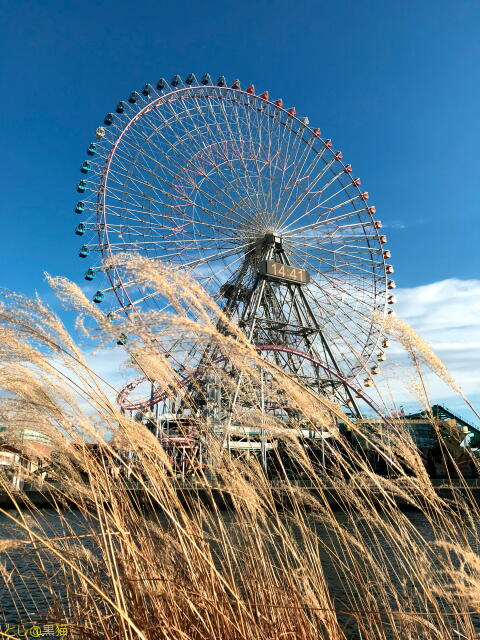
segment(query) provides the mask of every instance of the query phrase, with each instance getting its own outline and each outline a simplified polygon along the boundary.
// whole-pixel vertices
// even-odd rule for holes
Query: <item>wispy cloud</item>
[[[408,223],[402,220],[383,221],[383,229],[389,229],[402,230],[414,226],[421,225],[425,224],[425,220],[421,217],[417,217],[408,221]]]

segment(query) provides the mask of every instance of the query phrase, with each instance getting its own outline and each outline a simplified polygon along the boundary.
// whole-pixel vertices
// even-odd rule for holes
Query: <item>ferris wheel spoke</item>
[[[288,169],[291,169],[294,165],[293,159],[289,157],[290,138],[287,134],[287,139],[286,146],[282,147],[281,145],[284,144],[285,137],[288,131],[291,130],[288,121],[283,123],[279,115],[279,121],[281,122],[283,130],[282,135],[279,141],[279,147],[282,151],[281,156],[283,159],[283,163],[281,169],[281,179],[278,191],[278,196],[274,208],[277,226],[281,228],[282,220],[282,212],[286,207],[290,198],[291,193],[293,189],[290,185],[290,179]],[[320,157],[316,157],[315,161],[319,163],[322,153]],[[297,141],[301,140],[301,136],[297,136]],[[296,176],[296,171],[292,171],[293,176]],[[283,193],[287,193],[286,200]],[[279,209],[282,202],[282,210]]]
[[[314,137],[307,141],[303,137],[303,127],[302,130],[297,132],[296,136],[297,138],[297,149],[293,158],[293,162],[298,168],[298,175],[306,177],[310,176],[310,170],[305,172],[305,165],[308,159],[312,154],[312,145],[315,139]],[[324,145],[321,150],[314,155],[315,166],[321,160],[325,149]],[[290,187],[290,182],[286,182],[285,189],[291,193],[294,191]],[[284,204],[285,208],[289,205],[290,194]],[[292,175],[292,179],[295,178],[295,182],[300,179]],[[300,158],[298,158],[298,153],[301,148]]]
[[[378,261],[374,260],[372,255],[369,258],[358,255],[354,253],[350,253],[340,250],[346,247],[342,244],[340,248],[334,249],[329,248],[324,244],[320,244],[316,245],[311,243],[301,242],[295,242],[293,246],[304,247],[309,247],[317,250],[320,254],[324,252],[331,254],[333,257],[340,256],[348,258],[353,260],[370,264],[374,267],[377,266],[383,266],[383,261]]]
[[[311,191],[316,185],[322,179],[324,175],[333,164],[336,160],[332,159],[324,166],[320,172],[316,177],[310,186],[308,190],[304,190],[297,198],[295,201],[287,211],[283,212],[280,222],[282,226],[287,223],[288,220],[302,203],[309,195]]]
[[[356,314],[360,312],[356,307],[346,302],[343,308],[341,307],[337,297],[333,295],[329,289],[317,283],[315,289],[319,291],[320,296],[326,295],[329,300],[329,304],[333,304],[344,313],[346,307],[348,307],[348,311],[351,316],[352,311]],[[326,280],[329,281],[333,291],[340,291],[347,301],[352,299],[352,292],[351,290],[347,292],[338,286],[338,280],[331,280],[322,273]],[[307,287],[306,294],[315,308],[319,303],[320,305],[318,295],[309,294]],[[368,318],[365,315],[363,319]],[[368,321],[372,321],[370,317]]]
[[[233,227],[227,227],[224,225],[217,225],[192,218],[188,218],[184,215],[180,216],[173,216],[171,213],[167,214],[160,214],[160,212],[153,212],[149,211],[148,215],[156,220],[157,224],[153,224],[149,220],[149,227],[157,228],[173,232],[179,232],[189,224],[193,224],[200,225],[211,231],[217,228],[217,237],[221,239],[226,239],[220,232],[224,232],[229,230],[234,231]],[[140,217],[133,217],[124,215],[124,211],[145,215],[145,211],[139,209],[135,209],[120,207],[115,207],[110,204],[108,208],[108,212],[110,216],[122,219],[126,219],[145,224],[145,221]],[[170,227],[166,226],[166,222],[176,226]],[[238,238],[238,234],[230,237],[233,238]],[[200,237],[209,237],[199,233]],[[112,211],[115,208],[120,211]]]
[[[309,229],[304,232],[293,235],[293,230],[284,236],[291,241],[306,238],[310,240],[317,239],[319,243],[328,241],[332,238],[335,239],[355,238],[356,240],[361,239],[366,239],[377,238],[377,232],[370,234],[366,233],[366,228],[374,226],[374,220],[361,220],[359,221],[341,225],[335,225],[331,230],[323,229],[321,237],[316,234],[311,233]],[[322,224],[327,224],[330,222],[327,218]],[[360,216],[351,215],[352,218],[360,218]],[[352,233],[345,233],[350,230]],[[381,251],[381,246],[377,248]]]
[[[327,160],[323,157],[327,148],[324,144],[321,150],[314,153],[309,164],[305,167],[307,156],[302,166],[301,173],[305,176],[309,177],[322,160],[324,164],[324,167],[320,173],[319,180],[322,179],[335,162],[334,156],[329,160]],[[311,185],[309,187],[302,200],[309,195],[314,195],[315,193]],[[285,212],[284,216],[281,220],[282,225],[286,223],[288,219],[288,215],[285,219]],[[290,198],[289,196],[285,205],[285,210],[287,210],[287,205]],[[296,206],[295,203],[291,206]]]
[[[365,206],[364,208],[357,210],[351,210],[346,213],[341,214],[332,218],[325,217],[310,224],[299,228],[291,229],[284,235],[288,237],[292,235],[307,231],[313,231],[319,229],[322,225],[331,224],[335,222],[339,222],[341,220],[345,220],[368,210]],[[365,222],[358,223],[366,226],[373,225],[373,220],[366,220]],[[327,215],[329,214],[329,210],[323,212]]]
[[[263,208],[260,202],[260,197],[259,188],[262,184],[257,156],[251,151],[251,156],[254,161],[256,172],[258,177],[257,182],[257,186],[253,183],[250,177],[250,172],[246,169],[242,177],[246,178],[248,186],[247,192],[253,205],[253,209],[258,217],[265,223],[266,223],[264,211],[266,210],[266,203],[262,185],[262,193],[264,197]],[[233,140],[237,139],[233,132],[226,113],[225,105],[222,103],[220,104],[230,136]],[[238,111],[234,109],[238,131],[242,131],[241,125],[238,116]],[[251,200],[250,195],[253,191],[255,195],[256,201]]]
[[[358,265],[353,262],[345,263],[334,263],[319,252],[319,257],[301,248],[297,247],[296,251],[292,251],[292,255],[298,256],[302,260],[308,260],[310,264],[320,263],[323,267],[321,271],[317,269],[317,273],[322,275],[329,272],[343,274],[350,278],[360,280],[364,277],[362,274],[366,274],[370,278],[372,274],[372,270],[367,270]],[[322,265],[327,265],[329,269],[325,269]],[[351,270],[346,270],[345,267],[350,267]]]
[[[205,264],[210,261],[219,259],[223,257],[229,257],[227,256],[238,254],[241,249],[249,247],[251,243],[246,243],[240,246],[218,253],[214,253],[209,256],[194,260],[194,261],[183,264],[184,268],[185,267],[191,266],[199,264]]]
[[[205,263],[212,271],[211,275],[219,285],[225,284],[227,282],[221,280],[220,275],[223,273],[230,275],[235,271],[235,267],[240,261],[244,261],[245,257],[244,254],[240,254],[228,263],[224,263],[224,265],[220,267],[215,266],[215,271],[213,271],[209,262],[204,263],[202,262],[199,264],[194,266],[190,265],[193,269],[197,266],[201,267]]]
[[[286,213],[282,219],[282,225],[286,225],[287,230],[291,225],[286,224],[295,212],[305,200],[313,198],[318,199],[331,184],[343,174],[343,167],[340,172],[334,176],[332,180],[321,186],[321,188],[314,190],[317,185],[315,184],[312,185],[308,184],[308,188],[301,192],[297,199]],[[326,164],[323,170],[323,175],[319,175],[321,179],[326,174],[329,168],[333,171],[333,166],[335,163],[335,159],[331,159],[329,164]],[[296,223],[306,216],[310,215],[310,211],[309,210],[294,219]],[[325,203],[321,202],[322,206]]]
[[[290,166],[296,168],[298,151],[301,145],[301,137],[291,129],[294,136],[287,136],[286,147],[285,142],[286,133],[290,128],[290,124],[287,119],[282,119],[283,112],[276,111],[277,121],[283,129],[282,135],[272,135],[273,116],[269,116],[266,120],[266,128],[261,124],[265,119],[260,112],[257,112],[257,127],[260,133],[265,130],[269,146],[268,162],[270,178],[269,185],[269,191],[266,197],[266,205],[268,211],[268,202],[270,202],[270,208],[269,221],[272,226],[278,226],[278,208],[274,202],[274,194],[275,174],[272,174],[271,150],[272,144],[274,141],[276,150],[274,154],[275,161],[274,168],[281,171],[281,180],[284,184],[288,169],[286,161],[279,165],[278,160],[282,158],[285,160],[290,155]],[[280,186],[278,189],[278,196],[277,201],[282,198],[282,190]]]
[[[383,253],[381,247],[374,246],[370,243],[365,246],[350,244],[347,239],[354,239],[358,240],[358,234],[336,234],[329,234],[323,239],[318,239],[318,243],[314,244],[307,242],[312,240],[312,236],[300,236],[290,240],[292,246],[303,243],[320,250],[325,246],[334,244],[354,252],[367,253],[371,255],[373,260],[373,254],[379,253]],[[377,236],[372,234],[364,234],[362,233],[360,238],[368,242],[377,239]]]
[[[276,145],[277,153],[273,154],[276,160],[282,158],[285,160],[285,147],[283,147],[285,136],[285,127],[281,117],[281,112],[277,112],[274,117],[276,117],[276,121],[281,127],[274,138]],[[256,115],[258,121],[260,114],[259,110],[255,112],[250,109],[247,112],[247,116],[246,120],[248,129],[248,134],[253,142],[258,148],[261,144],[261,140],[256,140],[255,132],[258,128],[256,122],[252,122],[252,116]],[[265,209],[268,213],[268,202],[273,202],[273,189],[275,182],[275,175],[269,185],[269,195],[264,195],[264,203]],[[276,224],[275,217],[276,213],[273,205],[271,211],[268,215],[268,220]],[[275,162],[274,167],[281,172],[282,180],[284,176],[284,166]],[[266,166],[269,166],[269,171],[271,171],[271,157],[269,154]],[[278,188],[278,197],[281,197],[281,192]]]
[[[234,142],[234,146],[236,153],[237,158],[243,163],[243,167],[246,173],[247,171],[247,167],[244,160],[243,155],[243,151],[238,149],[238,145]],[[209,131],[212,136],[212,140],[213,139],[217,138],[210,128],[210,126],[205,119],[203,112],[200,108],[197,100],[197,108],[203,119],[209,128]],[[225,179],[225,184],[228,184],[228,177],[224,173],[223,175]],[[239,123],[238,125],[238,134],[242,135],[241,134],[241,128]],[[223,136],[223,142],[228,143],[228,142],[225,136]],[[235,142],[236,137],[232,138]],[[212,113],[211,105],[210,106],[210,110]],[[253,206],[253,200],[252,203]]]
[[[355,202],[361,194],[352,190],[352,185],[345,185],[340,182],[341,188],[327,197],[322,200],[319,204],[324,207],[326,203],[333,199],[342,194],[346,194],[348,196],[347,200],[341,202],[329,208],[332,212],[348,204]]]
[[[262,212],[260,218],[265,225],[266,223],[265,213],[267,209],[267,202],[264,190],[263,189],[263,182],[261,178],[261,171],[259,165],[259,158],[253,147],[257,145],[260,150],[262,149],[261,140],[256,141],[254,136],[252,134],[252,130],[250,126],[251,117],[253,112],[249,107],[246,111],[246,116],[245,120],[247,129],[247,134],[245,137],[250,140],[251,147],[250,152],[251,158],[254,162],[255,171],[257,176],[257,189],[255,184],[249,181],[249,189],[255,193],[256,199],[256,208],[257,212]],[[233,105],[232,109],[235,115],[235,120],[238,130],[242,132],[242,128],[237,105]],[[222,110],[230,132],[232,134],[229,122],[225,109],[225,105],[222,103]],[[249,172],[245,173],[249,178]],[[258,187],[262,188],[260,192]],[[263,198],[263,204],[260,202]],[[266,165],[264,162],[264,168]]]
[[[271,117],[263,118],[262,119],[259,126],[266,126],[266,147],[265,168],[268,168],[268,188],[265,194],[265,204],[267,224],[273,227],[274,225],[274,214],[272,209],[273,191],[272,183],[273,185],[272,162],[272,143],[273,133],[271,127]],[[235,112],[238,119],[238,111]],[[274,156],[278,158],[277,154]]]
[[[353,328],[345,323],[337,320],[336,315],[333,319],[326,324],[323,331],[324,336],[327,340],[331,349],[336,353],[337,357],[342,355],[342,361],[345,357],[345,351],[350,355],[355,349],[355,345],[361,348],[362,343],[363,324],[351,322],[349,323],[355,327]],[[336,307],[337,311],[343,314],[344,310],[339,305],[336,299],[333,298],[328,304]],[[323,345],[317,343],[317,346],[323,350]],[[326,315],[332,315],[328,311]],[[315,348],[315,343],[312,347]]]
[[[232,133],[230,141],[224,134],[222,130],[218,131],[217,127],[217,134],[213,139],[218,140],[219,134],[223,138],[223,142],[227,145],[232,143],[237,137]],[[217,171],[219,170],[218,164],[214,162],[212,156],[212,163]],[[225,184],[227,185],[229,184],[228,177],[224,174],[222,174],[225,180]],[[236,149],[238,158],[242,158],[242,154]],[[211,111],[213,110],[210,99],[208,103]],[[203,152],[203,148],[201,151]],[[218,141],[217,146],[218,148]]]
[[[126,176],[120,173],[116,170],[112,170],[112,173],[121,177],[126,178],[138,188],[138,184],[141,184],[167,197],[172,197],[172,194],[145,181],[131,176]],[[203,210],[210,213],[228,220],[228,216],[217,211],[202,207]],[[135,192],[131,193],[132,197],[139,197],[146,198],[144,192],[139,191],[139,193]],[[185,195],[180,197],[185,200],[187,204],[193,205],[193,203],[189,197]],[[122,180],[118,179],[118,183],[123,189],[123,193],[127,186]],[[154,200],[160,204],[164,204],[164,202],[160,200]],[[229,213],[234,213],[231,209]]]
[[[232,204],[234,204],[234,200],[228,195],[228,191],[223,190],[226,196],[231,200]],[[155,145],[150,139],[146,141],[158,149],[158,145]],[[157,131],[156,133],[161,136],[163,140],[167,142],[166,137],[162,135]],[[198,183],[194,183],[195,190],[200,190]],[[177,165],[180,170],[184,170],[184,166],[183,168],[178,162]],[[189,159],[183,154],[181,154],[187,163]],[[207,178],[209,178],[208,174],[204,172],[202,175]],[[217,212],[218,215],[225,217],[222,213]],[[162,168],[166,169],[166,167],[162,164]],[[221,203],[224,208],[225,207],[224,203]],[[158,160],[156,162],[161,165]],[[205,195],[209,195],[204,192],[203,193]],[[230,210],[231,214],[233,212]],[[174,172],[169,171],[172,173]],[[172,186],[172,184],[169,185]]]
[[[297,224],[303,219],[312,216],[315,212],[317,216],[317,220],[309,225],[305,225],[302,227],[295,229],[290,229],[294,223],[284,227],[283,231],[289,233],[316,229],[319,225],[333,222],[351,217],[355,217],[360,218],[359,214],[368,210],[366,206],[361,209],[356,209],[350,210],[346,213],[342,213],[332,218],[329,218],[333,212],[347,206],[349,203],[355,206],[354,202],[360,195],[353,195],[350,199],[332,207],[326,207],[323,201],[311,209],[307,209],[304,213],[296,218],[295,224]],[[322,216],[319,220],[318,216]]]
[[[341,324],[338,326],[332,322],[331,331],[331,338],[328,342],[333,344],[333,347],[337,354],[337,359],[348,364],[343,367],[349,371],[355,371],[355,363],[361,360],[362,354],[365,349],[364,341],[361,341],[356,333]],[[363,334],[365,340],[369,334]],[[348,342],[346,339],[346,334],[348,337]]]
[[[362,198],[362,196],[360,193],[356,193],[349,199],[334,206],[325,207],[326,200],[319,202],[316,206],[311,209],[307,210],[302,217],[309,216],[318,211],[319,209],[324,211],[319,212],[329,215],[333,212],[351,203],[355,207],[355,201]],[[368,211],[368,207],[366,205],[359,209],[355,208],[349,212],[353,215],[364,211]]]
[[[225,229],[231,228],[233,231],[233,227],[222,226],[217,224],[217,225],[209,221],[201,221],[183,214],[183,217],[179,220],[183,223],[189,222],[203,225],[206,227]],[[157,218],[163,218],[168,220],[172,218],[171,214],[163,214],[159,211],[154,212],[149,210],[148,214]],[[143,197],[143,199],[151,203],[153,202],[162,205],[166,204],[162,201],[149,198]],[[119,189],[110,187],[109,191],[124,193]],[[231,219],[226,216],[221,216],[224,217],[231,223]],[[206,211],[206,208],[202,206],[202,210]],[[118,196],[117,199],[121,201],[121,200]],[[133,211],[130,207],[128,210]],[[190,202],[186,204],[190,206]],[[138,204],[137,206],[139,207],[142,205]],[[170,207],[175,208],[171,204]]]
[[[363,344],[362,335],[365,336],[369,333],[365,328],[367,319],[354,307],[349,304],[341,305],[335,296],[330,296],[328,304],[335,307],[337,315],[334,315],[330,322],[326,323],[324,331],[328,334],[334,328],[339,339],[332,342],[339,344],[345,344],[346,348],[350,349],[352,344],[356,343]],[[348,324],[340,319],[340,317],[348,317],[349,321]],[[372,318],[368,318],[368,322],[372,322]],[[348,311],[348,316],[345,315],[345,311]],[[348,341],[345,339],[348,335]],[[358,316],[358,320],[354,319]]]
[[[333,290],[337,290],[340,293],[351,299],[356,299],[355,292],[363,291],[362,286],[366,280],[357,275],[353,275],[349,273],[346,274],[349,280],[354,284],[356,283],[355,290],[352,285],[348,291],[342,287],[342,281],[338,279],[337,272],[319,271],[312,269],[312,273],[316,273],[319,277],[328,281],[331,285],[335,285]],[[311,259],[311,255],[307,254],[302,257],[310,264],[309,260]],[[322,291],[321,285],[317,283],[317,288]],[[331,276],[334,272],[335,277]],[[358,285],[359,289],[356,288]]]

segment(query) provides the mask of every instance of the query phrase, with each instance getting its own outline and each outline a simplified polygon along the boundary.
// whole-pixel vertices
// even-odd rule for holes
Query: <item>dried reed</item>
[[[63,279],[49,279],[64,302],[80,312],[82,330],[105,347],[115,343],[120,331],[129,335],[128,352],[132,363],[153,383],[179,398],[185,395],[181,370],[164,357],[165,349],[192,354],[191,371],[200,364],[213,375],[225,394],[236,395],[235,429],[262,426],[266,437],[275,438],[295,469],[294,478],[287,473],[279,456],[277,478],[267,478],[256,456],[226,457],[223,441],[212,436],[211,423],[188,397],[198,434],[208,442],[212,466],[208,472],[200,468],[188,483],[179,482],[170,458],[154,436],[132,417],[119,411],[105,382],[96,375],[57,317],[38,300],[30,301],[12,293],[0,307],[0,377],[3,390],[0,405],[3,441],[18,446],[25,424],[49,437],[55,452],[46,486],[53,504],[50,512],[37,509],[0,474],[0,485],[18,507],[0,511],[5,530],[0,543],[0,577],[12,606],[2,614],[4,622],[68,622],[71,638],[236,640],[311,639],[443,639],[475,637],[475,616],[479,614],[480,566],[477,544],[478,506],[459,492],[447,501],[435,492],[414,442],[389,419],[383,425],[351,422],[331,399],[314,395],[274,364],[264,360],[197,283],[142,258],[123,258],[123,267],[147,280],[152,290],[161,290],[169,303],[159,311],[109,323],[74,285]],[[390,475],[378,475],[345,434],[338,433],[335,418],[341,418],[352,434],[363,439],[378,456],[390,460]],[[266,378],[269,398],[286,397],[299,423],[290,427],[263,408],[257,391]],[[332,434],[324,440],[328,464],[306,453],[299,432],[304,427]],[[412,353],[420,348],[414,335],[398,321],[388,327]],[[424,360],[458,391],[445,368],[421,345]],[[102,445],[111,463],[72,442],[94,440]],[[423,526],[416,528],[399,504],[403,502],[418,508]],[[227,495],[231,510],[222,512],[215,499]],[[229,362],[237,377],[230,375],[223,363]],[[332,495],[339,510],[332,511]]]

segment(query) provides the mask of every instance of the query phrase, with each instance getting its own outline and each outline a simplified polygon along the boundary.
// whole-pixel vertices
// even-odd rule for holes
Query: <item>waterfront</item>
[[[0,595],[0,608],[4,621],[12,624],[54,621],[59,623],[68,621],[64,614],[68,611],[66,575],[60,563],[46,550],[35,557],[31,547],[42,548],[40,543],[30,544],[28,535],[17,525],[13,524],[6,515],[0,515],[0,541],[15,540],[25,540],[28,544],[18,546],[3,553],[1,557],[3,574],[13,571]],[[40,535],[56,540],[60,549],[64,539],[72,537],[72,529],[79,536],[74,546],[87,558],[102,553],[94,538],[98,528],[93,519],[86,518],[77,511],[64,511],[59,514],[52,509],[44,509],[32,515],[25,511],[22,515],[23,522]],[[320,554],[324,573],[332,603],[337,612],[337,617],[347,640],[361,640],[353,609],[351,615],[348,610],[351,594],[352,577],[348,565],[341,566],[332,560],[332,555],[323,550]],[[407,585],[401,583],[397,552],[388,539],[379,537],[378,531],[373,532],[367,520],[361,515],[336,513],[336,521],[348,531],[371,539],[371,551],[374,555],[379,548],[389,561],[389,573],[393,590],[403,591]],[[432,544],[432,554],[436,542],[433,530],[422,512],[412,511],[404,515],[428,547]],[[342,543],[313,515],[307,519],[312,531],[327,545],[337,545]],[[241,526],[237,532],[237,519],[235,513],[224,511],[221,515],[222,522],[237,544],[237,552],[241,555]],[[211,546],[217,565],[221,566],[221,547],[217,542],[218,531],[205,530],[205,539]],[[45,574],[49,577],[50,582],[65,607],[62,614],[55,608],[48,610],[53,603],[45,588]],[[295,522],[289,524],[287,515],[283,520],[306,554],[305,541],[296,529]],[[271,564],[281,564],[280,546],[273,545],[271,551]],[[469,541],[478,554],[479,541],[475,531],[470,530]],[[153,519],[168,532],[169,525],[165,517],[159,517],[157,513]],[[480,634],[480,615],[471,615],[471,621],[476,631]],[[376,586],[370,579],[368,586],[374,603]],[[70,638],[83,637],[73,626],[70,631]],[[417,610],[420,614],[426,603],[419,601]],[[385,638],[390,637],[389,630],[385,627]],[[43,569],[37,562],[42,557]],[[449,614],[448,604],[443,612]],[[416,577],[412,575],[412,587]],[[390,605],[395,606],[394,597]],[[146,522],[145,531],[149,528]]]

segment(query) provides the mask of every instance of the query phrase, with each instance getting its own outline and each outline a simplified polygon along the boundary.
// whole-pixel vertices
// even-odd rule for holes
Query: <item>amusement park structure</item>
[[[82,164],[75,212],[83,218],[74,231],[85,239],[78,256],[91,260],[84,279],[102,281],[93,302],[109,304],[109,319],[165,310],[171,306],[163,291],[140,277],[133,277],[114,259],[117,254],[135,253],[187,274],[197,281],[263,357],[297,380],[312,393],[330,396],[352,417],[361,419],[358,398],[368,401],[364,388],[372,385],[389,344],[379,320],[392,310],[394,284],[385,235],[368,195],[339,150],[292,107],[250,86],[243,88],[238,80],[230,84],[222,75],[215,83],[207,73],[199,81],[192,73],[184,79],[177,75],[132,93],[104,118],[87,150],[88,157]],[[117,396],[120,408],[137,412],[161,438],[179,439],[196,412],[210,412],[212,429],[220,435],[230,430],[224,446],[230,448],[266,449],[260,428],[233,434],[232,419],[239,404],[242,375],[218,350],[216,343],[192,342],[182,350],[180,339],[160,345],[179,381],[176,395],[146,378],[133,381]],[[263,380],[256,393],[265,410],[292,417],[280,398],[266,399]],[[226,371],[235,383],[227,390],[217,383],[208,363]],[[138,398],[138,391],[149,386],[147,397]],[[128,336],[122,333],[118,342],[127,346]],[[320,431],[310,437],[327,437]],[[217,331],[225,331],[218,320]]]

